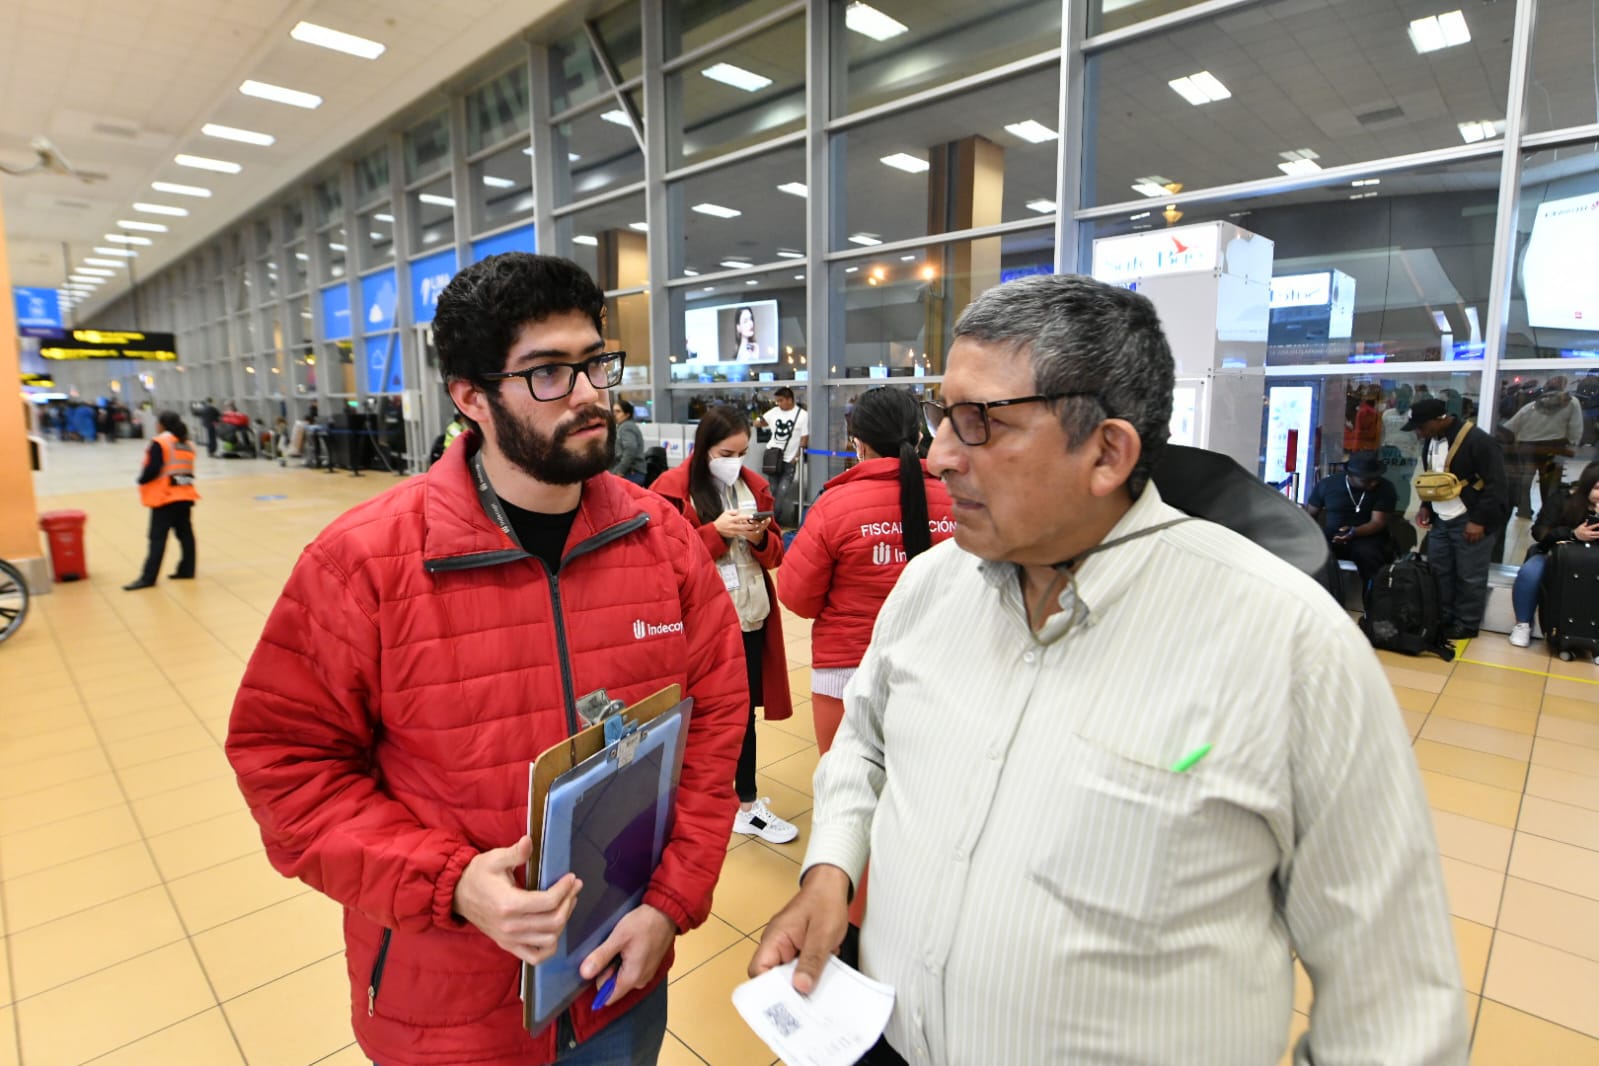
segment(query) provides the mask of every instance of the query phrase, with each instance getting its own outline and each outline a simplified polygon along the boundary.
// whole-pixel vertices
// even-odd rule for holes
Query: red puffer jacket
[[[858,667],[868,645],[879,610],[906,565],[901,524],[898,458],[881,458],[863,462],[830,480],[806,515],[804,523],[789,548],[779,580],[780,601],[797,615],[816,619],[812,629],[812,666],[817,669]],[[948,538],[955,532],[950,497],[941,482],[922,464],[933,544]]]
[[[451,913],[455,888],[465,864],[481,851],[513,844],[527,831],[528,763],[575,730],[575,698],[601,687],[630,703],[674,682],[695,698],[672,836],[644,899],[687,931],[706,919],[737,805],[731,788],[748,709],[736,613],[690,526],[661,498],[606,473],[587,481],[557,576],[524,552],[483,512],[465,461],[478,442],[470,435],[428,471],[336,519],[303,553],[267,623],[233,707],[227,750],[275,867],[343,903],[354,1029],[365,1055],[387,1066],[526,1066],[555,1060],[555,1025],[531,1037],[522,1027],[518,960]],[[572,1008],[574,1031],[581,1041],[633,1006],[646,988],[592,1015],[583,997]],[[670,954],[650,986],[665,978]]]
[[[761,682],[764,699],[764,719],[779,720],[792,717],[792,701],[779,604],[770,573],[784,561],[783,541],[774,528],[764,547],[751,553],[754,560],[761,565],[771,612],[763,629]],[[650,488],[671,502],[695,528],[707,555],[715,561],[728,555],[728,544],[714,528],[714,522],[702,523],[690,498],[689,465],[687,461],[663,473]],[[741,472],[741,480],[751,489],[758,510],[774,510],[774,500],[767,479],[745,466]],[[738,658],[742,665],[742,650]]]

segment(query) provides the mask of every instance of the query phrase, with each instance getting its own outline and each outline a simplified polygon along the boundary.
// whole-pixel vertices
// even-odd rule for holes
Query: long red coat
[[[770,572],[782,563],[784,555],[782,540],[774,527],[762,548],[752,550],[752,557],[761,565],[771,611],[763,630],[761,680],[764,699],[764,717],[769,721],[792,717],[792,702],[779,602]],[[689,465],[686,461],[662,474],[650,488],[671,502],[696,529],[706,554],[713,560],[722,560],[728,553],[728,544],[714,527],[714,516],[711,523],[702,522],[693,505],[688,482]],[[752,490],[758,510],[774,511],[774,499],[766,478],[747,467],[741,469],[741,479]]]
[[[364,1054],[385,1066],[526,1066],[554,1061],[555,1025],[531,1036],[522,1028],[518,960],[451,912],[455,888],[465,865],[481,851],[514,844],[528,829],[528,765],[575,729],[574,699],[599,687],[630,703],[675,682],[695,698],[671,839],[644,899],[687,931],[707,918],[737,804],[731,788],[747,716],[748,696],[735,611],[690,526],[658,496],[606,473],[587,481],[557,575],[518,547],[482,509],[466,461],[478,440],[467,434],[426,473],[344,514],[306,548],[268,620],[233,707],[227,750],[274,866],[343,904],[353,1024]],[[584,1040],[637,1002],[646,988],[592,1015],[584,996],[571,1008],[577,1037]],[[666,977],[670,953],[650,986]]]

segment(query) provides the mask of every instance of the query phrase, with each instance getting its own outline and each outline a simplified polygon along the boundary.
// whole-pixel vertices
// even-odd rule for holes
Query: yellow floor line
[[[1599,679],[1587,679],[1508,665],[1465,658],[1457,657],[1454,661],[1458,663],[1468,663],[1474,665],[1479,665],[1548,678],[1554,678],[1573,681],[1580,684],[1599,685]]]

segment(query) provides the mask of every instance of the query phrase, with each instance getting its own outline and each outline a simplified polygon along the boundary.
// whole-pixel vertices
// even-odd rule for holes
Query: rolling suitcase
[[[1543,574],[1540,601],[1540,621],[1552,651],[1564,661],[1570,661],[1576,651],[1599,652],[1599,550],[1581,542],[1571,541],[1558,543],[1551,551]]]

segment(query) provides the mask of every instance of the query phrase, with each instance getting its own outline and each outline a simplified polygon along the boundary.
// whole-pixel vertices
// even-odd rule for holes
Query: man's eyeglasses
[[[1052,394],[1044,394],[986,402],[967,402],[945,405],[932,401],[922,401],[921,406],[929,433],[936,435],[940,425],[948,418],[958,440],[967,446],[979,446],[988,442],[990,435],[989,409],[1041,402],[1050,402],[1075,396],[1098,396],[1093,392],[1064,392]]]
[[[482,374],[483,380],[496,381],[518,378],[524,380],[533,398],[539,401],[556,401],[568,397],[575,387],[578,372],[582,370],[596,390],[615,387],[621,383],[626,357],[625,350],[600,354],[578,362],[566,363],[546,363],[523,370]]]

